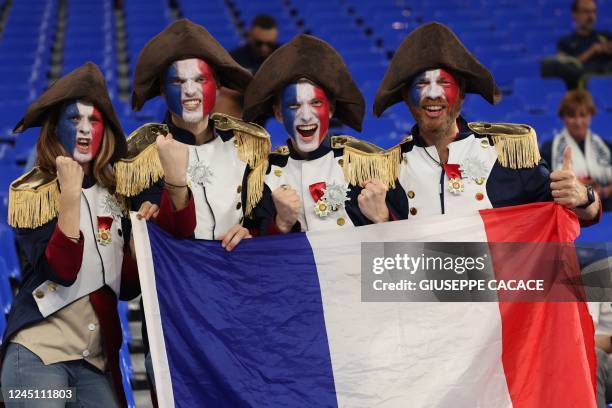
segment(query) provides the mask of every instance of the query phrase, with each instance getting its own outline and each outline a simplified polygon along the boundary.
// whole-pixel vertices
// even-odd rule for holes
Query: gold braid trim
[[[246,217],[251,217],[253,210],[262,198],[265,182],[265,177],[268,166],[268,160],[266,159],[260,161],[256,167],[249,173],[247,180],[247,190],[245,214]]]
[[[166,135],[169,131],[166,125],[162,124],[145,124],[131,133],[127,140],[128,146],[128,152],[127,157],[120,160],[113,165],[117,184],[116,189],[117,193],[126,197],[131,197],[135,196],[161,179],[164,175],[162,166],[158,156],[157,149],[155,141],[158,135]]]
[[[491,123],[476,122],[467,124],[469,128],[476,133],[490,136],[494,144],[501,167],[516,169],[531,168],[536,166],[541,158],[538,146],[536,133],[534,129],[528,125],[503,123]]]
[[[59,186],[56,177],[36,166],[30,171],[11,183],[9,193],[8,224],[16,228],[35,228],[43,225],[59,215],[59,201],[60,195]]]
[[[343,169],[346,181],[353,185],[358,185],[363,181],[376,178],[380,180],[389,188],[394,188],[400,172],[401,146],[398,145],[388,150],[384,150],[378,146],[351,137],[343,136],[332,137],[332,147],[336,148],[343,147]]]

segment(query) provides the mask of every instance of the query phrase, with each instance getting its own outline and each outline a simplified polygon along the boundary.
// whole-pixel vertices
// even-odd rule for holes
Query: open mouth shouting
[[[303,140],[308,141],[312,140],[312,139],[315,135],[318,129],[318,125],[316,124],[309,124],[307,125],[297,125],[296,128],[297,133],[298,133]]]
[[[78,137],[77,140],[76,146],[76,150],[80,153],[85,154],[90,153],[91,142],[91,138]]]
[[[201,110],[202,99],[198,98],[192,98],[190,99],[184,99],[182,102],[182,106],[184,111],[195,112]]]
[[[425,113],[426,116],[430,118],[435,118],[439,117],[443,115],[447,109],[447,105],[430,104],[432,105],[423,105],[422,108]]]

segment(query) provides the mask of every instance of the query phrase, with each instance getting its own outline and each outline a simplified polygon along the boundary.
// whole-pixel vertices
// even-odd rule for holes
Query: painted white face
[[[170,111],[179,116],[186,122],[191,123],[196,123],[206,119],[212,110],[216,99],[216,83],[210,66],[202,60],[194,58],[176,61],[167,70],[164,85],[166,100]]]
[[[61,112],[58,122],[57,131],[59,139],[68,152],[72,153],[74,160],[80,163],[86,163],[91,161],[95,157],[99,150],[104,132],[104,125],[101,113],[93,104],[87,101],[79,100],[65,104]]]
[[[330,116],[330,103],[323,89],[306,82],[298,82],[287,86],[283,91],[281,95],[281,106],[283,118],[283,123],[286,130],[296,144],[296,150],[307,153],[316,150],[324,139],[328,131]]]

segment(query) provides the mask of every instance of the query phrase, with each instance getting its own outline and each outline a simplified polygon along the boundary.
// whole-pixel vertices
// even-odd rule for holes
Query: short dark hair
[[[258,27],[264,29],[270,29],[277,28],[277,24],[276,20],[272,16],[265,14],[262,14],[258,15],[252,20],[251,27]]]
[[[576,12],[578,9],[578,5],[580,1],[581,0],[574,0],[572,3],[571,10],[572,12]],[[592,0],[595,4],[597,3],[596,0]]]

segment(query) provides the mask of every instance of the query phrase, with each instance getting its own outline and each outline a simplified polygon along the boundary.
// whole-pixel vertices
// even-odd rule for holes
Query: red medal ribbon
[[[444,164],[443,166],[444,170],[450,180],[454,178],[458,179],[462,179],[462,175],[460,169],[460,165],[458,164]]]
[[[312,184],[309,186],[309,190],[311,195],[315,202],[315,203],[319,201],[323,196],[324,195],[324,191],[326,188],[326,182],[319,182]]]
[[[108,230],[110,231],[112,223],[113,223],[113,218],[109,216],[97,216],[98,222],[98,230]]]

